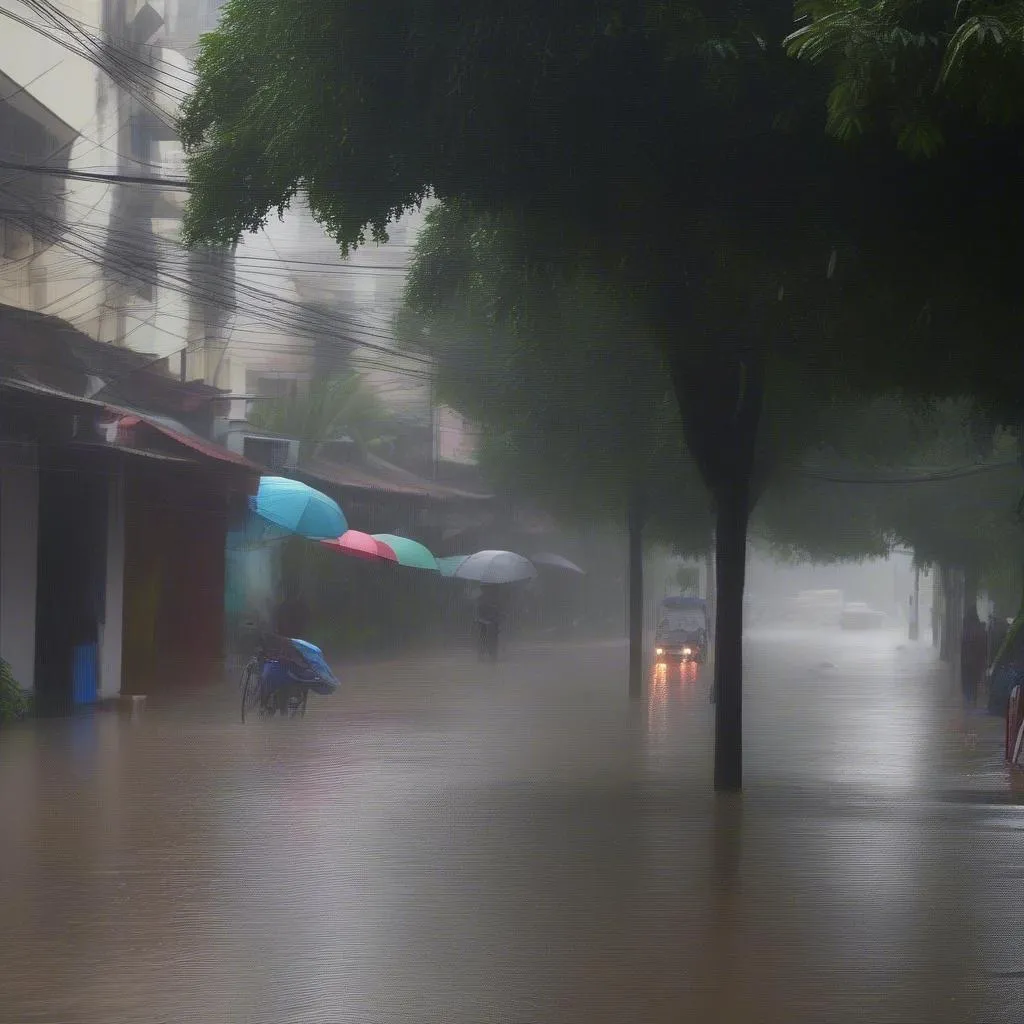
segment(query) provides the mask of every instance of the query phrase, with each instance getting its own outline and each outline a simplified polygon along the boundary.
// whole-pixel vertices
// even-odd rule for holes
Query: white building
[[[346,355],[391,405],[406,412],[430,410],[430,384],[423,363],[395,351],[391,323],[400,301],[406,268],[421,215],[409,215],[393,228],[389,245],[367,245],[346,261],[302,204],[215,262],[178,245],[184,190],[70,177],[54,179],[64,184],[63,211],[49,219],[34,216],[34,243],[25,237],[23,220],[0,214],[9,240],[0,251],[15,254],[0,265],[0,300],[64,318],[95,338],[165,358],[189,379],[199,379],[239,395],[284,393],[328,367],[332,356]],[[190,62],[199,34],[215,27],[221,0],[78,0],[59,8],[77,22],[74,33],[62,32],[22,0],[0,0],[0,92],[38,110],[37,122],[52,121],[53,143],[28,150],[0,142],[0,159],[16,164],[43,164],[81,174],[180,178],[185,170],[182,149],[171,126],[191,80]],[[230,418],[245,417],[244,401],[232,405]],[[99,42],[104,41],[111,55],[97,60]]]

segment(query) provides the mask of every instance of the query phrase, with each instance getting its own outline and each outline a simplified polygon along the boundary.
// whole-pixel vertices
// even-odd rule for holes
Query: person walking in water
[[[971,606],[967,610],[964,617],[961,646],[961,686],[965,708],[972,709],[976,706],[980,683],[987,667],[988,653],[988,640],[987,631],[980,620],[975,607]]]
[[[476,617],[478,633],[478,652],[481,659],[496,660],[498,655],[499,633],[505,610],[505,595],[501,585],[485,584],[481,586],[476,606]]]

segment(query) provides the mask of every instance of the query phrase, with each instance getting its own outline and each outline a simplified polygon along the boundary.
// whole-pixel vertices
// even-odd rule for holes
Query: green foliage
[[[804,0],[796,6],[803,23],[787,40],[788,51],[797,58],[829,66],[836,75],[828,103],[828,128],[835,136],[847,140],[864,134],[874,122],[887,123],[901,149],[915,156],[934,157],[945,144],[948,125],[956,125],[955,112],[968,111],[981,121],[991,124],[1018,123],[1024,110],[1024,4],[1018,0],[957,2],[938,0]]]
[[[286,398],[262,400],[254,404],[249,418],[253,425],[300,442],[299,461],[303,463],[313,456],[320,443],[348,436],[362,449],[372,447],[386,423],[385,413],[377,394],[365,384],[358,373],[347,373],[336,377],[311,381],[308,390]]]
[[[8,723],[19,720],[29,714],[31,707],[30,698],[21,688],[14,676],[10,666],[5,660],[0,659],[0,724]]]
[[[843,147],[857,166],[886,168],[866,201],[851,189],[847,201],[861,209],[862,225],[845,237],[859,255],[848,263],[840,289],[849,295],[832,327],[844,338],[835,348],[851,375],[931,395],[977,397],[1004,424],[1018,426],[1024,382],[1010,353],[1016,349],[1024,321],[1018,282],[1024,258],[1024,239],[1006,215],[1019,201],[1019,133],[1024,87],[1024,3],[934,0],[805,0],[796,6],[801,25],[785,40],[788,53],[829,74],[828,127],[831,134],[853,144]],[[854,337],[879,361],[877,369],[858,358]],[[892,153],[876,136],[886,132],[897,142]]]
[[[762,357],[784,354],[789,363],[839,370],[875,390],[895,384],[947,395],[990,391],[1010,406],[1024,383],[998,357],[1022,330],[1017,290],[1021,237],[997,218],[1016,203],[1015,157],[934,169],[926,178],[886,152],[839,150],[821,132],[820,113],[832,84],[832,127],[856,134],[883,112],[908,147],[933,149],[947,122],[923,117],[954,34],[977,18],[998,18],[957,39],[952,67],[987,96],[1024,94],[1011,74],[989,78],[969,66],[976,48],[997,45],[1011,60],[1018,4],[949,4],[943,0],[817,0],[800,9],[810,21],[793,36],[792,10],[784,3],[695,0],[571,0],[555,5],[526,0],[512,12],[491,0],[384,5],[228,0],[219,29],[202,40],[196,89],[185,104],[181,126],[192,184],[184,233],[192,241],[234,242],[305,191],[315,214],[345,250],[386,234],[388,220],[429,196],[470,205],[498,231],[521,224],[520,260],[493,292],[499,308],[516,289],[516,278],[561,275],[579,265],[624,293],[669,365],[695,459],[707,481],[715,469],[698,432],[730,450],[727,420],[697,423],[693,409],[722,377],[718,405],[734,403],[738,377],[757,378]],[[708,380],[700,392],[687,393],[686,380]]]
[[[443,198],[470,198],[492,209],[529,205],[583,224],[594,216],[615,218],[619,199],[631,218],[641,203],[652,213],[678,186],[678,160],[699,121],[712,117],[705,96],[724,111],[749,87],[738,70],[742,63],[778,59],[777,43],[790,24],[784,5],[717,0],[568,0],[558,5],[525,0],[512,11],[494,0],[427,0],[399,5],[227,0],[218,28],[201,39],[195,90],[184,105],[180,128],[193,187],[185,223],[185,238],[230,243],[287,207],[299,189],[307,193],[312,211],[344,248],[385,237],[388,221],[433,193]],[[663,147],[650,147],[652,131]]]
[[[580,270],[622,296],[667,365],[694,459],[708,484],[721,473],[735,425],[719,411],[736,403],[741,380],[757,385],[765,360],[854,374],[872,389],[891,380],[958,394],[979,383],[963,368],[959,350],[981,338],[994,350],[1020,332],[993,297],[967,288],[961,251],[976,251],[981,276],[995,261],[958,230],[922,234],[902,194],[877,202],[897,171],[875,153],[861,160],[836,150],[819,129],[828,84],[822,74],[786,57],[781,44],[793,26],[786,4],[663,0],[572,0],[556,5],[527,0],[512,13],[490,0],[457,5],[437,0],[391,8],[343,0],[328,6],[260,0],[228,0],[220,29],[202,39],[196,89],[184,107],[181,129],[192,181],[185,235],[192,241],[233,241],[305,191],[314,213],[345,249],[385,235],[388,221],[429,194],[440,198],[472,234],[477,258],[513,233],[516,241],[478,309],[480,316],[538,318],[536,294],[545,278],[560,282]],[[435,270],[421,273],[421,288],[445,290],[450,270],[458,277],[460,240],[451,237],[429,256]],[[928,201],[953,211],[976,177],[953,189],[937,181]],[[924,309],[957,302],[960,311],[924,318]],[[532,308],[514,300],[528,282]],[[967,224],[977,219],[969,204],[960,215]],[[762,477],[771,453],[761,444]]]

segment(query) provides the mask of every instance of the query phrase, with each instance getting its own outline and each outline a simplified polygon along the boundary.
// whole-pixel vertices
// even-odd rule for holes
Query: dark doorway
[[[40,452],[38,565],[35,688],[38,713],[45,715],[65,714],[72,710],[75,649],[85,645],[96,645],[104,607],[106,551],[107,480],[104,465],[81,455],[51,450]]]
[[[219,677],[223,652],[225,549],[228,520],[227,484],[220,475],[192,467],[174,468],[135,463],[126,480],[125,581],[122,693],[145,694],[200,685]]]

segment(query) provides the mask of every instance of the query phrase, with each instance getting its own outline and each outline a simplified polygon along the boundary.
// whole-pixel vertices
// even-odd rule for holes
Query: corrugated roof
[[[241,455],[188,431],[182,427],[171,427],[164,418],[149,417],[143,414],[131,412],[122,416],[120,422],[126,426],[134,426],[141,423],[183,446],[208,458],[232,464],[259,474],[264,473],[264,469]]]
[[[56,399],[83,407],[101,410],[110,408],[104,403],[67,392],[61,389],[35,382],[5,378],[0,381],[0,387],[5,389],[19,391]]]
[[[82,394],[85,375],[95,376],[104,382],[105,390],[122,391],[143,388],[155,389],[166,397],[173,397],[178,405],[200,406],[226,393],[200,381],[182,382],[168,370],[165,358],[99,341],[60,318],[0,303],[0,362],[4,362],[7,375],[50,387],[73,388],[68,394]],[[125,401],[124,394],[113,400]]]
[[[331,485],[369,491],[381,491],[417,497],[426,497],[444,500],[467,500],[484,501],[492,499],[491,495],[462,490],[424,479],[413,473],[369,455],[365,464],[340,464],[321,458],[314,458],[301,468],[301,474]]]
[[[58,400],[86,410],[104,411],[117,417],[120,426],[131,427],[143,424],[180,445],[207,458],[235,465],[257,474],[263,474],[263,468],[240,455],[190,432],[183,427],[174,428],[164,419],[151,418],[143,414],[65,392],[60,389],[37,383],[19,380],[3,379],[0,383],[0,388]],[[136,446],[109,445],[109,447],[121,447],[138,455],[139,450]]]

